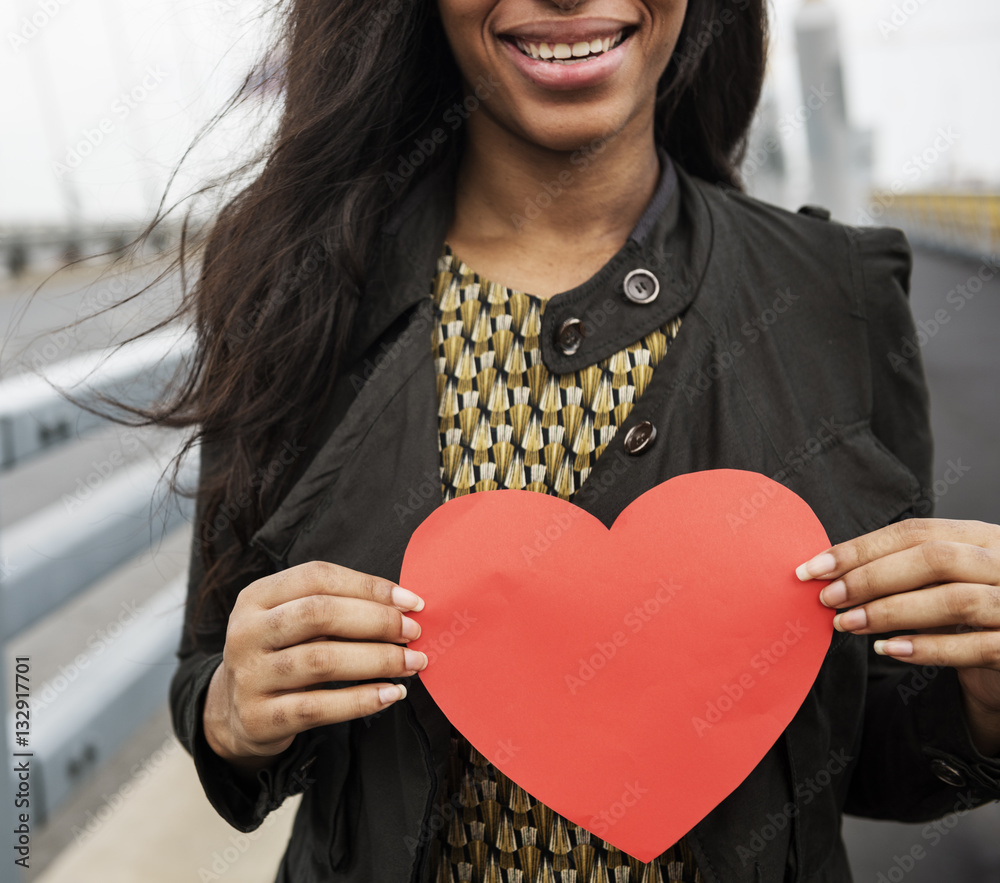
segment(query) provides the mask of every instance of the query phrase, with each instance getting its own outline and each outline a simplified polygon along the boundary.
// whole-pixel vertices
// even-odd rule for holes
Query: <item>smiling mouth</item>
[[[503,38],[514,45],[524,55],[533,59],[558,64],[571,65],[589,61],[606,53],[618,46],[635,31],[635,27],[628,27],[601,38],[572,43],[564,42],[536,42],[514,37]]]

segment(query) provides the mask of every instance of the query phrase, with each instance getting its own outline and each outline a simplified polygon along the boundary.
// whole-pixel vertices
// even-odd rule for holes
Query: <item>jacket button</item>
[[[638,304],[649,304],[655,300],[659,292],[659,282],[655,275],[645,269],[636,269],[627,274],[624,281],[624,289],[626,297],[631,301]]]
[[[628,430],[623,442],[626,452],[631,455],[638,455],[648,448],[655,440],[657,432],[655,426],[649,421],[641,421]]]
[[[966,782],[966,778],[960,770],[943,760],[939,759],[934,759],[930,765],[930,769],[937,778],[949,785],[959,788],[965,786]]]
[[[571,356],[578,351],[586,334],[586,330],[582,322],[575,318],[570,318],[561,323],[555,335],[555,343],[564,355]]]

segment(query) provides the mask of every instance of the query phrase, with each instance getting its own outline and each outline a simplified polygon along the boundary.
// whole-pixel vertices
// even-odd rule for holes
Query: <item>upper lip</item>
[[[590,18],[592,19],[560,20],[533,22],[502,31],[501,37],[514,38],[536,43],[564,43],[571,44],[612,36],[622,30],[635,27],[633,23],[616,20]]]

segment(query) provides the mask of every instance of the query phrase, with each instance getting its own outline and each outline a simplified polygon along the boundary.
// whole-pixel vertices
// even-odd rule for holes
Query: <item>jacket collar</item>
[[[581,285],[548,299],[542,319],[542,357],[550,371],[560,373],[576,370],[607,356],[679,315],[692,300],[697,286],[688,271],[691,249],[671,240],[681,212],[677,169],[664,148],[658,148],[661,171],[657,188],[624,245],[599,272]],[[455,149],[408,193],[384,226],[369,269],[363,303],[354,325],[346,365],[359,361],[393,322],[430,294],[431,283],[452,217],[459,153]],[[660,293],[654,304],[636,305],[624,296],[623,279],[634,268],[652,271],[660,283]],[[586,335],[585,344],[572,356],[564,355],[554,344],[555,333],[562,323],[573,317],[583,322]]]
[[[336,496],[333,485],[343,485],[346,473],[354,474],[358,500],[384,497],[390,510],[394,500],[405,509],[406,519],[383,519],[391,528],[406,527],[397,542],[400,561],[410,531],[441,503],[436,393],[431,337],[433,318],[430,285],[450,218],[450,191],[428,179],[409,204],[409,213],[399,212],[382,237],[382,260],[376,263],[368,293],[368,310],[360,311],[353,342],[361,356],[409,307],[408,323],[382,361],[366,358],[366,369],[357,361],[348,382],[357,391],[351,402],[332,419],[305,471],[251,541],[278,563],[287,562],[294,543],[307,534]],[[637,340],[688,308],[683,329],[628,420],[616,435],[573,501],[610,526],[621,505],[648,488],[646,470],[631,468],[618,475],[624,454],[622,438],[635,422],[655,418],[663,400],[668,401],[668,420],[686,428],[698,423],[690,401],[676,391],[702,363],[727,312],[728,294],[741,278],[741,263],[734,253],[737,232],[728,228],[720,248],[714,228],[729,223],[710,187],[669,164],[667,174],[676,179],[660,186],[626,244],[597,275],[577,288],[550,298],[543,316],[543,358],[556,373],[586,366]],[[592,327],[578,353],[568,357],[553,347],[551,336],[562,316],[577,312]],[[653,305],[632,304],[620,285],[627,271],[644,267],[656,271],[662,290]],[[406,427],[405,460],[387,469],[379,457],[402,455],[395,447],[402,427]],[[368,563],[372,572],[391,573],[398,564],[384,558]],[[373,430],[387,419],[390,424],[381,443],[373,442]],[[605,478],[618,489],[614,495],[603,494]],[[387,473],[393,479],[388,486],[372,488]],[[406,492],[426,487],[412,503]],[[368,455],[375,459],[366,467],[357,464]],[[683,456],[671,467],[683,470]],[[341,486],[340,497],[351,494]]]

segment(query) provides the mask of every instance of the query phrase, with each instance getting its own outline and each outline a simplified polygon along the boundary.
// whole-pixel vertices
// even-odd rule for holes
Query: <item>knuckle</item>
[[[295,706],[295,714],[298,723],[308,728],[314,726],[320,722],[322,718],[322,703],[315,691],[309,691],[300,695]]]
[[[277,703],[272,711],[271,718],[271,723],[274,728],[278,730],[285,727],[288,722],[286,709],[282,704]]]
[[[904,546],[912,546],[924,543],[928,538],[928,526],[927,519],[915,518],[910,518],[896,523],[895,528],[898,538]]]
[[[387,672],[400,675],[405,674],[408,670],[405,663],[404,648],[396,645],[385,645],[384,658]]]
[[[965,584],[952,584],[945,591],[946,606],[949,614],[954,619],[963,624],[975,624],[980,615],[980,598],[972,586]]]
[[[878,633],[893,632],[899,630],[900,612],[897,605],[892,598],[886,598],[877,603],[870,604],[865,607],[868,628]]]
[[[230,613],[230,617],[242,611],[247,605],[252,603],[253,596],[256,594],[255,590],[256,582],[250,584],[239,591],[234,601],[232,609]]]
[[[378,634],[383,636],[395,638],[401,634],[402,628],[402,613],[396,610],[385,606],[380,606],[376,615],[378,622],[377,621]]]
[[[392,590],[395,584],[391,581],[380,577],[375,577],[376,584],[375,589],[375,599],[383,604],[392,604]]]
[[[326,607],[323,597],[319,595],[310,595],[300,600],[300,604],[298,605],[300,624],[304,626],[314,626],[319,624],[323,621]]]
[[[847,571],[858,566],[863,559],[864,542],[863,538],[859,537],[847,542],[832,546],[829,550],[836,563],[835,570],[841,572]]]
[[[271,667],[273,672],[279,679],[283,679],[294,673],[295,667],[292,657],[286,653],[276,653],[272,658]]]
[[[239,709],[253,693],[254,679],[244,667],[240,666],[234,666],[229,671],[234,697],[237,701],[237,708]]]
[[[304,563],[298,566],[299,575],[311,585],[315,585],[320,584],[328,580],[330,576],[330,565],[326,562],[315,560]]]
[[[249,636],[243,620],[235,616],[231,616],[227,625],[224,650],[229,658],[241,656],[249,641]]]
[[[402,673],[402,648],[392,644],[378,644],[373,647],[373,652],[370,658],[370,670],[367,676],[375,678],[391,676]]]
[[[305,671],[312,677],[323,676],[334,673],[337,666],[326,646],[327,642],[314,642],[306,647],[303,659]]]
[[[919,636],[913,640],[915,652],[919,652],[921,660],[926,664],[938,666],[947,665],[947,654],[940,643],[933,641],[920,641]]]
[[[998,625],[998,615],[1000,615],[1000,587],[996,586],[986,586],[981,593],[983,607],[988,614],[990,621],[990,625]]]
[[[955,560],[956,547],[952,544],[944,541],[929,541],[920,546],[922,555],[926,564],[935,575],[941,575],[949,569]]]
[[[848,596],[848,601],[853,598],[867,597],[872,587],[872,574],[871,569],[867,566],[861,566],[847,573],[841,578],[847,588]]]
[[[971,559],[971,563],[976,566],[977,572],[981,572],[985,573],[996,568],[997,564],[997,559],[995,553],[991,550],[978,545],[969,545],[967,549]]]
[[[851,569],[863,566],[863,562],[870,560],[872,543],[866,536],[861,536],[842,546],[834,549],[833,553],[839,567]]]
[[[377,588],[375,577],[369,574],[362,574],[360,581],[360,588],[362,596],[368,600],[376,600]]]
[[[266,592],[270,577],[265,577],[253,581],[241,589],[237,595],[234,604],[234,610],[238,608],[259,606],[261,599]]]
[[[1000,667],[1000,637],[996,633],[988,632],[980,633],[979,644],[979,650],[980,664],[985,667],[992,668],[996,668]]]
[[[283,634],[286,616],[286,611],[280,606],[270,609],[265,615],[265,625],[268,630],[278,634]]]
[[[384,604],[391,602],[391,590],[393,584],[389,581],[377,576],[371,574],[363,573],[358,575],[360,576],[360,591],[364,599]]]
[[[254,741],[264,741],[267,734],[264,719],[263,709],[259,703],[251,703],[237,708],[236,715],[241,728],[248,738]]]
[[[361,718],[370,714],[374,709],[373,700],[373,696],[376,695],[374,689],[360,689],[352,691],[351,704],[351,718]]]

